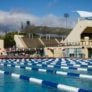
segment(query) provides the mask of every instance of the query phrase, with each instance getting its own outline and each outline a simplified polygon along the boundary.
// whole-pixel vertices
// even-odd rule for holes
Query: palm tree
[[[29,19],[27,22],[26,20],[26,25],[29,26],[31,25]]]

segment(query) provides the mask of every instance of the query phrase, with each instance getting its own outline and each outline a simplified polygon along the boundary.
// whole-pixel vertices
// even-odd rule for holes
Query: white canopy
[[[84,11],[76,11],[80,16],[81,17],[85,17],[83,18],[88,17],[92,17],[92,12]]]

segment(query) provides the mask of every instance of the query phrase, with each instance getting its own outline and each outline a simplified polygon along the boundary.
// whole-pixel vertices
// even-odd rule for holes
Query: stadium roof
[[[92,18],[92,12],[84,11],[75,11],[81,16],[79,17],[86,18]]]

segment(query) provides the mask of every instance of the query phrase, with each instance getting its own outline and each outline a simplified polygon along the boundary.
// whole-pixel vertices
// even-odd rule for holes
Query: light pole
[[[66,21],[65,25],[66,27],[66,31],[67,29],[67,19],[69,18],[69,14],[68,13],[64,13],[64,17]]]

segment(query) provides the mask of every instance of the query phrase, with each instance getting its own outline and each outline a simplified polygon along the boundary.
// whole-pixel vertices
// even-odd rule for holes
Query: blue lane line
[[[58,75],[67,76],[71,77],[84,79],[88,79],[92,80],[92,75],[82,74],[76,73],[72,73],[60,71],[53,70],[47,69],[43,69],[31,67],[19,66],[16,65],[14,66],[15,65],[11,66],[13,65],[9,66],[9,67],[13,67],[27,70],[31,70],[41,72],[45,72]],[[8,68],[8,64],[5,64],[6,68],[7,66]],[[11,64],[9,64],[9,65],[10,65]],[[4,65],[3,64],[3,66],[4,66]]]
[[[71,66],[71,67],[65,66],[64,68],[63,65],[61,66],[60,65],[47,65],[47,64],[42,64],[40,63],[41,66],[40,67],[42,67],[42,68],[70,69],[70,70],[77,70],[77,71],[86,71],[86,72],[92,72],[92,68],[76,68],[76,67],[73,67]],[[29,63],[28,60],[25,61],[24,62],[22,62],[24,59],[18,62],[21,64],[21,63],[27,66],[29,66],[27,65]],[[39,67],[38,65],[39,64],[38,62],[35,63],[32,63],[32,65],[30,65],[30,66],[36,66]],[[43,60],[44,62],[48,62],[49,63],[48,61],[52,62],[52,60],[50,61],[49,59],[48,61]],[[59,64],[60,62],[59,61],[61,60],[59,58],[57,63]],[[7,62],[11,62],[8,59]],[[52,66],[52,67],[49,67],[49,66]],[[2,61],[4,61],[3,59]],[[13,64],[14,62],[12,62]],[[5,63],[6,61],[4,62]],[[15,62],[16,62],[17,60]],[[69,61],[68,62],[69,63]],[[66,60],[66,59],[65,59]],[[11,60],[12,61],[12,60]],[[37,60],[36,60],[37,61]],[[55,60],[54,60],[55,61]],[[34,61],[35,62],[35,61]],[[41,62],[41,61],[40,62]],[[85,66],[85,65],[84,66]]]
[[[52,64],[50,63],[55,62],[55,60],[49,61],[50,60],[47,61],[43,60],[39,62],[36,61],[38,60],[34,61],[30,61],[33,65],[34,64],[38,63],[39,64],[43,64],[41,63],[46,62],[46,64]],[[89,65],[92,65],[92,63],[90,64],[89,64],[90,62],[88,64],[88,65],[86,65],[82,65],[81,63],[74,61],[72,61],[76,64],[80,64],[80,67],[85,67],[83,68],[89,67],[87,66]],[[65,58],[67,66],[73,66],[73,64],[71,64],[71,62],[66,59]],[[59,67],[62,61],[63,60],[59,60],[59,58],[57,62],[55,65]],[[25,62],[28,62],[28,60],[25,59]],[[20,61],[19,62],[19,63],[23,61],[22,60]],[[82,62],[84,61],[79,60]],[[9,61],[8,59],[7,61]],[[16,59],[16,61],[17,61],[17,60]],[[35,62],[36,62],[36,63],[35,63]]]
[[[51,68],[64,69],[70,69],[80,71],[92,72],[92,68],[84,68],[78,67],[80,68],[74,67],[62,66],[61,67],[57,65],[52,65],[42,64],[38,64],[41,66],[37,66],[39,65],[35,63],[28,65],[27,61],[26,63],[21,63],[24,64],[26,66],[35,66],[45,68]],[[13,63],[12,62],[12,64],[13,64]],[[51,66],[53,67],[50,67]]]
[[[72,92],[92,92],[92,90],[88,90],[74,87],[62,84],[56,83],[49,81],[44,80],[31,77],[25,76],[26,75],[22,75],[15,73],[10,72],[6,71],[8,72],[1,70],[0,69],[0,74],[9,75],[13,77],[18,78],[24,80],[29,81],[33,83],[38,84],[42,86],[48,86],[54,88],[55,88],[62,91],[62,90]]]

